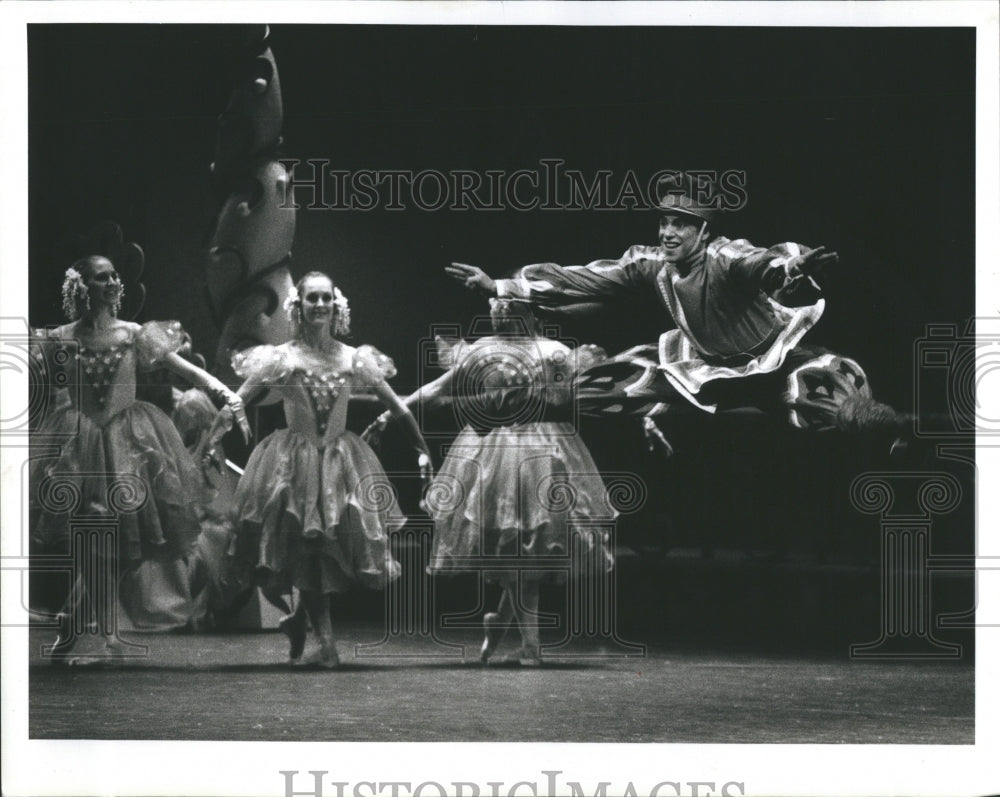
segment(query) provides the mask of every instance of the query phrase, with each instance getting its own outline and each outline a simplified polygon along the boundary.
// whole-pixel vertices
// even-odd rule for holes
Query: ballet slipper
[[[483,618],[484,638],[481,648],[480,657],[481,662],[486,663],[494,652],[502,640],[510,624],[502,624],[500,614],[493,612],[485,614]]]
[[[69,667],[91,667],[99,665],[102,661],[102,658],[93,656],[76,656],[63,659],[62,663]]]
[[[321,649],[322,658],[319,665],[325,668],[334,669],[340,667],[340,660],[335,646],[331,641],[328,645],[324,645]]]
[[[102,655],[89,654],[64,658],[63,663],[68,667],[73,667],[100,668],[112,666],[120,663],[123,659]]]
[[[331,634],[325,633],[321,633],[319,637],[321,657],[320,665],[324,667],[335,668],[339,666],[339,658],[336,647],[335,640]]]
[[[319,661],[322,656],[322,651],[318,648],[314,648],[300,657],[292,659],[289,662],[292,668],[299,668],[312,667]]]
[[[294,662],[302,657],[306,641],[306,619],[304,613],[300,612],[282,617],[278,624],[279,630],[289,638],[289,659]]]
[[[59,629],[57,637],[48,654],[54,663],[64,663],[66,657],[76,645],[77,638],[73,632],[71,616],[67,613],[60,612],[56,618],[58,623]]]
[[[319,647],[299,658],[291,661],[292,668],[319,668],[336,669],[339,665],[339,658],[334,647],[329,648]]]
[[[114,638],[106,638],[103,655],[99,653],[83,654],[71,657],[66,655],[52,659],[52,663],[72,667],[103,667],[114,666],[122,664],[126,657],[126,647]]]
[[[106,655],[111,661],[120,662],[125,658],[125,646],[114,638],[107,638],[105,642],[105,649]]]

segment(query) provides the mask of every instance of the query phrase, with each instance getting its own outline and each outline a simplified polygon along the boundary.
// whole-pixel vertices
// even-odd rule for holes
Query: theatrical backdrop
[[[330,273],[351,301],[353,338],[388,353],[399,368],[392,384],[401,396],[440,373],[426,357],[428,343],[443,324],[467,335],[488,305],[443,273],[450,261],[476,264],[497,278],[529,263],[579,264],[619,256],[631,245],[657,243],[657,215],[626,196],[629,173],[643,186],[661,169],[740,174],[740,207],[723,214],[717,232],[766,246],[787,240],[829,247],[841,257],[822,279],[827,311],[806,340],[852,356],[865,367],[876,397],[904,411],[949,412],[949,380],[918,366],[917,352],[930,324],[955,326],[957,347],[974,310],[975,31],[962,29],[800,29],[286,26],[269,31],[283,96],[282,157],[296,161],[298,213],[290,266],[294,278],[317,268]],[[974,476],[971,463],[937,458],[925,445],[894,461],[885,439],[801,432],[769,419],[709,416],[694,411],[661,426],[675,453],[650,452],[634,418],[580,418],[581,430],[601,471],[636,474],[646,489],[618,526],[617,610],[622,634],[634,641],[835,649],[876,640],[880,633],[882,535],[879,516],[854,507],[850,484],[865,471],[946,471],[964,487],[955,510],[934,518],[930,544],[934,555],[968,555],[974,551]],[[218,117],[231,93],[242,33],[236,26],[33,25],[29,31],[29,319],[36,327],[61,324],[60,283],[83,234],[109,219],[144,250],[146,302],[138,319],[177,319],[212,368],[220,332],[206,296],[206,250],[218,205],[210,177]],[[505,193],[495,207],[435,207],[440,183],[427,177],[420,201],[405,193],[396,210],[383,183],[369,209],[351,208],[329,179],[320,204],[309,185],[310,160],[355,177],[362,171],[503,174],[526,170],[515,199],[543,196],[537,206],[520,210]],[[613,305],[559,327],[561,337],[618,351],[658,339],[664,311],[650,301]],[[553,162],[591,182],[607,173],[607,206],[541,207]],[[933,612],[960,614],[974,608],[972,578],[955,573],[933,577]],[[413,467],[403,434],[384,436],[382,457],[389,474]],[[347,597],[339,611],[377,619],[383,609],[379,592]],[[423,417],[439,449],[456,430],[446,410]],[[415,481],[399,480],[402,508],[419,520]],[[960,627],[934,630],[937,639],[971,646],[972,633]],[[349,427],[360,432],[376,411],[362,402],[353,409]],[[460,605],[461,582],[441,589]],[[281,425],[271,409],[257,423]]]

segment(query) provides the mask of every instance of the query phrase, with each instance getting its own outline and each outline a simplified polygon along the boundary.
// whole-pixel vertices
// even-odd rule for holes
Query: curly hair
[[[328,274],[320,271],[310,271],[297,282],[285,303],[286,309],[296,329],[296,336],[301,336],[302,304],[301,288],[308,279],[320,277],[329,280],[333,289],[333,304],[335,315],[331,328],[331,337],[342,337],[350,334],[350,324],[351,316],[348,300],[336,285]]]

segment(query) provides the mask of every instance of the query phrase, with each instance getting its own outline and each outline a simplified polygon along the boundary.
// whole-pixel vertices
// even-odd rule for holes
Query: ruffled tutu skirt
[[[520,570],[522,578],[557,578],[574,572],[612,569],[614,559],[608,534],[618,515],[608,500],[604,484],[591,455],[569,423],[538,423],[493,429],[483,435],[468,427],[460,433],[428,492],[425,506],[435,522],[429,572],[483,570],[489,580],[495,580],[505,571]]]
[[[69,406],[54,411],[34,434],[33,463],[30,472],[30,533],[35,554],[69,556],[72,516],[117,514],[117,553],[121,585],[120,600],[135,627],[156,631],[185,625],[192,609],[183,560],[192,550],[200,533],[198,503],[204,493],[201,474],[168,417],[155,406],[137,401],[117,414],[103,426],[96,425],[88,416]],[[47,456],[40,447],[47,441],[62,443],[58,455]]]
[[[355,584],[378,589],[400,575],[400,566],[389,549],[389,533],[405,524],[406,519],[398,507],[393,489],[373,450],[355,434],[347,430],[322,450],[306,436],[287,429],[274,432],[256,447],[237,488],[235,502],[238,530],[233,554],[237,560],[263,570],[269,587],[287,593],[292,587],[322,593],[345,592]]]

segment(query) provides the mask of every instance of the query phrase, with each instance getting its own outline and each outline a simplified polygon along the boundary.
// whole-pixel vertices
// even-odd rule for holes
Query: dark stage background
[[[877,396],[907,410],[914,401],[913,347],[929,322],[964,324],[974,309],[974,29],[801,29],[280,26],[271,29],[285,106],[284,152],[292,158],[326,158],[339,169],[540,170],[540,158],[559,158],[589,176],[609,168],[615,186],[629,168],[643,178],[660,169],[745,170],[749,203],[724,221],[720,232],[766,245],[787,240],[837,249],[842,262],[826,279],[827,313],[807,339],[853,356],[865,366]],[[622,561],[629,591],[625,619],[715,632],[774,621],[778,634],[811,633],[823,639],[877,635],[879,522],[850,508],[847,486],[862,470],[887,467],[885,442],[807,436],[761,424],[707,424],[699,417],[673,430],[679,453],[669,463],[647,454],[635,424],[587,421],[583,430],[602,469],[636,471],[651,489],[644,509],[622,520],[619,538],[636,556]],[[237,53],[235,29],[215,26],[34,25],[29,30],[30,320],[35,325],[59,324],[59,285],[76,237],[102,219],[114,219],[145,249],[148,298],[142,320],[177,318],[209,358],[218,339],[203,294],[202,252],[215,209],[208,178],[217,115],[225,106]],[[294,275],[319,267],[333,274],[351,300],[355,341],[371,343],[393,356],[400,369],[394,386],[403,395],[418,382],[418,345],[434,322],[466,325],[485,303],[443,276],[449,260],[476,263],[495,276],[530,262],[583,263],[656,240],[656,217],[641,211],[426,212],[412,207],[404,211],[298,211]],[[654,306],[619,308],[567,333],[615,350],[654,339],[660,330]],[[934,528],[935,551],[969,553],[973,544],[973,489],[969,469],[935,464],[955,471],[969,487],[964,505]],[[789,576],[759,563],[794,561],[816,567],[850,565],[855,576]],[[409,467],[411,455],[391,436],[384,445],[387,470]],[[942,597],[936,608],[971,608],[968,585]],[[946,410],[944,393],[922,397],[924,409]],[[735,551],[739,564],[727,569],[721,551]],[[763,604],[748,618],[747,594]],[[793,624],[776,610],[801,612]],[[650,602],[673,608],[648,613]]]

